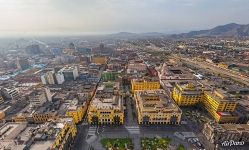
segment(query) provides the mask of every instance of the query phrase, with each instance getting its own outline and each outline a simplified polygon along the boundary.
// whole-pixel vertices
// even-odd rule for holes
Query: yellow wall
[[[141,82],[137,82],[132,80],[131,85],[132,83],[132,90],[133,94],[136,90],[149,90],[160,89],[160,83],[159,81],[153,82],[146,82],[148,81]]]
[[[5,113],[2,111],[0,111],[0,120],[4,119],[5,117]]]
[[[95,116],[97,116],[99,120],[99,124],[114,124],[114,117],[117,116],[120,118],[120,124],[123,124],[124,122],[124,113],[119,110],[111,109],[113,110],[109,109],[98,109],[94,107],[91,107],[90,105],[88,116],[88,120],[89,124],[93,124],[93,122],[92,118]]]
[[[41,113],[36,113],[32,115],[33,121],[36,123],[44,123],[48,121],[50,119],[55,119],[56,117],[54,113],[43,113],[45,114]]]
[[[85,115],[86,111],[86,107],[82,106],[78,106],[76,110],[69,110],[66,112],[66,116],[69,116],[73,118],[75,123],[77,124],[83,120],[83,116]]]
[[[222,62],[217,65],[220,67],[226,69],[228,68],[228,65],[226,63]]]
[[[181,111],[180,112],[178,107],[174,108],[169,108],[165,109],[162,111],[161,112],[156,109],[153,108],[155,107],[147,108],[145,109],[141,102],[142,101],[140,97],[139,97],[137,93],[135,93],[134,97],[136,102],[138,117],[138,122],[139,124],[143,124],[145,123],[143,118],[146,116],[149,117],[149,122],[146,122],[146,124],[172,124],[171,119],[171,117],[177,117],[177,119],[175,123],[178,124],[180,123],[181,119],[182,112]],[[154,96],[150,96],[144,97],[144,100],[147,101],[151,101],[151,104],[156,103],[161,100],[160,99],[157,95]]]
[[[92,63],[101,64],[106,64],[107,62],[107,60],[106,56],[93,56],[92,59]]]
[[[52,147],[52,149],[63,149],[64,145],[68,140],[69,134],[71,134],[74,139],[77,133],[77,129],[75,123],[71,123],[71,122],[69,123],[65,123],[64,127],[61,130],[56,139]]]
[[[202,98],[202,94],[200,94],[199,95],[198,90],[196,94],[183,94],[184,90],[185,89],[183,89],[178,85],[175,86],[177,87],[174,87],[173,91],[172,96],[174,100],[178,105],[179,106],[190,106],[195,105],[200,102]],[[190,89],[193,91],[194,91],[194,89]]]
[[[197,104],[199,102],[201,102],[204,106],[205,108],[216,121],[216,122],[223,123],[230,123],[234,122],[234,123],[238,120],[238,116],[226,115],[221,116],[216,113],[220,112],[228,112],[232,113],[235,111],[237,104],[235,101],[230,101],[225,99],[227,98],[222,94],[216,91],[215,92],[205,91],[204,92],[199,94],[200,95],[189,95],[183,94],[184,89],[182,88],[178,85],[177,84],[174,88],[172,95],[172,96],[176,103],[180,106],[189,106]]]

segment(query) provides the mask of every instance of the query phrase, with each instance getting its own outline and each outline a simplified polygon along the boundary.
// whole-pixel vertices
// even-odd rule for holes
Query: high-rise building
[[[45,84],[51,84],[52,85],[56,83],[54,77],[54,71],[48,71],[47,73],[41,76],[42,83]]]
[[[57,72],[55,75],[57,84],[63,84],[65,80],[64,76],[62,72]]]
[[[64,77],[63,73],[59,71],[56,73],[54,72],[56,71],[49,71],[47,72],[41,76],[41,80],[44,85],[49,84],[51,85],[56,84],[63,84],[65,80]]]
[[[78,67],[76,66],[69,66],[71,67],[66,67],[62,68],[59,72],[62,72],[64,76],[64,78],[66,81],[77,80],[75,79],[79,76]]]

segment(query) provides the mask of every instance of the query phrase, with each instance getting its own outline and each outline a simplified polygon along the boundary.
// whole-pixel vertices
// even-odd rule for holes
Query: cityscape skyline
[[[208,29],[216,26],[222,24],[232,23],[233,22],[241,24],[248,24],[249,20],[246,15],[249,10],[248,7],[249,2],[242,0],[217,1],[211,0],[179,0],[173,1],[165,0],[147,1],[130,0],[126,1],[108,0],[86,0],[82,1],[78,0],[71,1],[63,0],[39,0],[35,1],[27,0],[22,1],[12,0],[8,1],[0,0],[0,18],[3,22],[0,26],[0,32],[2,36],[9,35],[33,35],[62,34],[68,35],[73,34],[104,34],[120,32],[133,32],[137,33],[148,32],[160,32],[169,34],[176,33],[187,32],[193,30]]]

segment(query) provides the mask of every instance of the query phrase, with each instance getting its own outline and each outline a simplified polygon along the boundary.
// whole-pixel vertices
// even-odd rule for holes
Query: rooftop
[[[119,82],[105,82],[97,88],[96,94],[91,104],[91,106],[96,107],[99,109],[122,109],[122,101],[119,94]]]
[[[139,103],[139,107],[143,108],[144,111],[155,110],[169,111],[172,110],[177,111],[181,111],[171,98],[167,95],[165,91],[161,89],[158,90],[151,90],[137,91],[136,96],[137,99]]]

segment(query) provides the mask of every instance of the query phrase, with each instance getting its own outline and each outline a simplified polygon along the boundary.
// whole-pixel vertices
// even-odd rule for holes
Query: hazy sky
[[[121,32],[121,31],[130,32],[164,32],[169,33],[187,31],[197,29],[205,29],[213,27],[217,25],[234,22],[244,24],[249,24],[249,0],[0,0],[0,35],[15,34],[32,34],[61,33],[76,33],[89,34]]]

